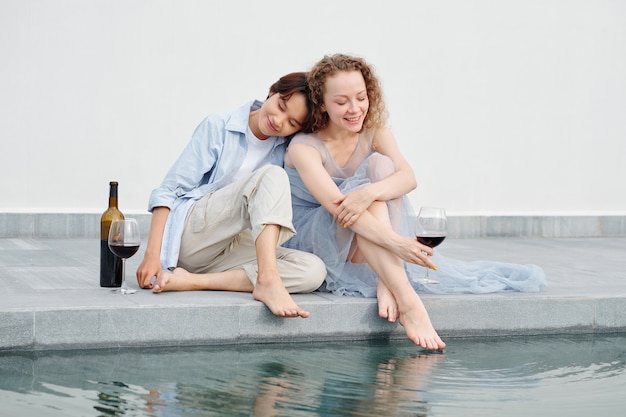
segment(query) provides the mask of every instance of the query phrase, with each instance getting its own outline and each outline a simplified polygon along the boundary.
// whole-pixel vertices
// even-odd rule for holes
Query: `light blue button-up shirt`
[[[231,112],[211,114],[204,119],[195,130],[189,143],[169,171],[160,186],[151,193],[148,210],[152,212],[154,208],[162,206],[170,208],[170,212],[165,227],[161,250],[161,265],[165,269],[177,266],[183,229],[187,213],[194,202],[206,195],[215,191],[232,182],[233,176],[241,166],[247,152],[246,134],[248,126],[249,113],[261,107],[263,103],[256,99]],[[282,167],[285,152],[289,138],[278,137],[270,156],[270,163]]]

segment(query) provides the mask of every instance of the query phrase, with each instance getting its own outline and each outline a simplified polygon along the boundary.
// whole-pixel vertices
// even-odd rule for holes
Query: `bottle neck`
[[[118,188],[117,184],[111,184],[110,188],[109,203],[109,207],[114,208],[112,207],[117,208],[118,204]]]

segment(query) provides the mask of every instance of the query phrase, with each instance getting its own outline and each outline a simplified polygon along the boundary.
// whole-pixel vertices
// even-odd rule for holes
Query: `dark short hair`
[[[273,94],[279,94],[284,100],[289,100],[293,94],[300,93],[304,95],[307,108],[307,115],[302,123],[302,130],[306,131],[310,128],[313,105],[310,98],[310,93],[307,80],[308,72],[294,72],[283,76],[270,86],[268,97]]]

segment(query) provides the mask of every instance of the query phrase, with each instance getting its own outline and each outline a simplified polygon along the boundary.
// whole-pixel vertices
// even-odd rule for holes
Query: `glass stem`
[[[123,293],[127,291],[127,287],[125,277],[125,263],[126,259],[124,258],[122,258],[122,277],[121,290]]]

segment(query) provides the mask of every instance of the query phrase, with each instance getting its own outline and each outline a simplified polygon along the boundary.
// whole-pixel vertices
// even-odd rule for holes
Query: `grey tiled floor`
[[[52,239],[0,238],[0,349],[28,350],[109,347],[143,345],[214,344],[350,339],[378,337],[403,337],[401,326],[377,318],[375,299],[339,297],[319,293],[296,295],[296,301],[312,313],[309,319],[282,319],[275,317],[249,294],[218,292],[190,292],[153,294],[145,289],[124,297],[98,286],[99,241],[92,239]],[[594,238],[534,239],[500,238],[496,239],[449,239],[439,249],[444,256],[464,260],[487,259],[497,261],[538,264],[545,270],[549,287],[541,293],[500,293],[484,295],[422,295],[433,322],[443,338],[485,335],[626,331],[626,238]],[[137,287],[134,272],[142,256],[141,252],[128,261],[126,274],[130,287]]]

